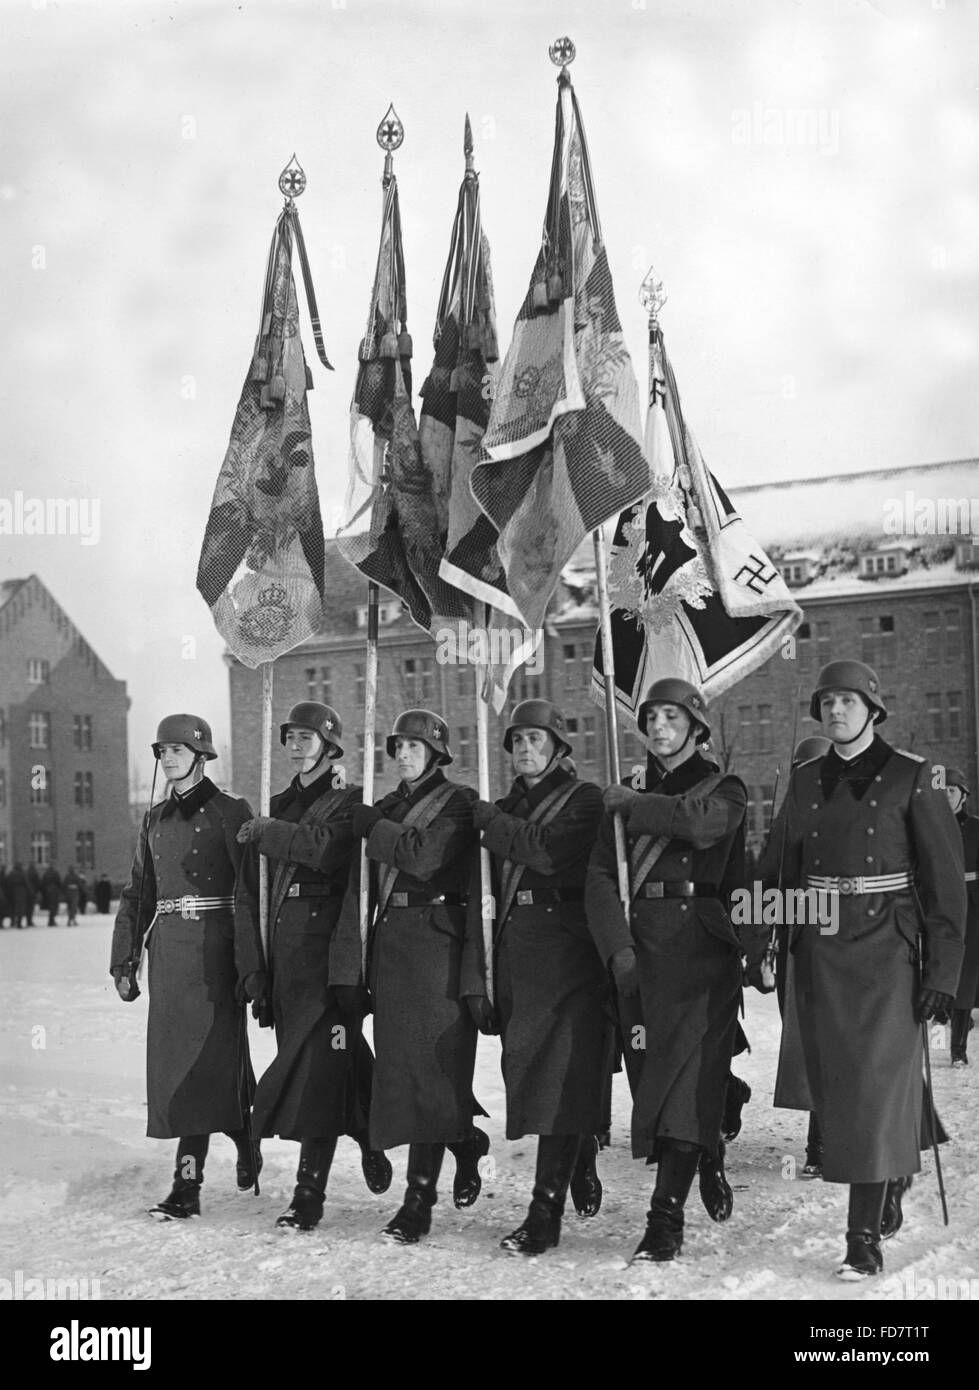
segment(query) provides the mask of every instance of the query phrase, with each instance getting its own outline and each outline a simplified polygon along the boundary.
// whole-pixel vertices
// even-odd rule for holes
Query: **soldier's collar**
[[[160,819],[166,819],[174,815],[178,810],[183,819],[188,819],[214,796],[219,789],[205,775],[193,788],[184,795],[172,791],[164,803]]]
[[[706,760],[700,752],[694,752],[690,757],[673,769],[667,772],[651,752],[647,757],[647,790],[654,790],[666,795],[676,795],[688,790],[717,771],[716,765]]]
[[[416,782],[408,783],[403,780],[399,782],[397,790],[399,795],[404,799],[410,802],[415,802],[446,780],[444,771],[440,765],[436,765],[431,771]]]
[[[564,782],[570,780],[574,780],[574,775],[559,763],[554,768],[531,787],[527,786],[523,776],[516,777],[512,788],[526,799],[532,809],[546,798],[553,790]]]
[[[296,774],[289,786],[280,799],[277,806],[277,812],[282,810],[297,800],[304,810],[333,788],[333,775],[334,771],[332,763],[328,763],[324,771],[309,784],[303,785],[300,781],[300,774]]]

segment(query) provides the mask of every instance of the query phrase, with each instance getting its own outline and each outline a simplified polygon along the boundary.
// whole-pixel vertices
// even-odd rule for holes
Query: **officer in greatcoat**
[[[795,769],[760,869],[762,879],[782,886],[827,894],[838,919],[827,927],[801,924],[790,927],[786,996],[775,1105],[816,1111],[822,1136],[824,1181],[850,1184],[845,1260],[836,1273],[845,1280],[877,1275],[883,1267],[880,1245],[887,1186],[903,1185],[920,1167],[923,1098],[921,1021],[946,1021],[952,1007],[963,954],[965,895],[962,843],[946,796],[925,759],[890,747],[875,730],[887,717],[876,672],[862,662],[841,659],[822,668],[811,699],[811,714],[834,745],[825,756]],[[887,1234],[900,1225],[899,1194],[896,1213],[889,1214]]]
[[[242,855],[235,834],[252,813],[246,801],[221,792],[204,773],[204,763],[217,757],[208,723],[195,715],[177,714],[162,719],[152,749],[167,782],[167,795],[144,816],[130,879],[122,892],[112,940],[110,970],[120,997],[130,1003],[139,993],[135,975],[144,949],[149,961],[149,1005],[147,1025],[147,1136],[178,1139],[173,1189],[150,1213],[164,1221],[200,1215],[200,1188],[211,1133],[224,1132],[237,1146],[237,1186],[244,1191],[254,1186],[261,1160],[246,1123],[254,1079],[250,1066],[244,1010],[236,995],[237,977],[234,955],[234,891]]]
[[[966,808],[969,789],[964,773],[959,768],[947,768],[946,773],[946,793],[962,837],[967,901],[965,952],[951,1020],[951,1064],[956,1070],[968,1066],[967,1045],[969,1032],[973,1025],[971,1015],[974,1008],[979,1007],[979,817],[969,814]]]
[[[473,1075],[478,1031],[458,993],[467,899],[476,834],[471,815],[476,792],[448,779],[443,769],[452,762],[445,719],[430,710],[410,709],[399,714],[386,741],[387,755],[395,761],[400,780],[396,789],[375,804],[354,807],[353,834],[364,839],[370,874],[370,931],[367,966],[376,1059],[370,1119],[371,1143],[385,1149],[409,1144],[405,1201],[383,1232],[398,1244],[414,1244],[429,1231],[446,1147],[456,1158],[455,1206],[471,1206],[481,1189],[478,1161],[489,1151],[489,1136],[474,1127]],[[360,1008],[366,1007],[361,957],[359,863],[357,859],[331,953],[331,981],[343,998],[360,990]]]
[[[42,881],[43,904],[48,913],[48,926],[55,926],[57,913],[60,902],[62,887],[62,879],[53,865],[49,865],[45,870]]]
[[[607,1080],[611,1061],[612,1031],[608,978],[589,933],[584,910],[584,877],[601,812],[601,791],[579,778],[566,760],[572,752],[563,713],[548,700],[530,699],[515,706],[502,742],[511,759],[515,779],[508,794],[496,803],[476,802],[473,815],[493,864],[495,1014],[486,995],[482,913],[487,907],[475,891],[470,898],[463,991],[481,1032],[500,1032],[507,1103],[507,1139],[539,1135],[534,1188],[526,1220],[501,1242],[508,1253],[535,1256],[558,1244],[566,1196],[583,1140],[594,1163],[594,1137],[604,1129]]]
[[[361,798],[359,788],[347,786],[342,767],[342,724],[335,709],[319,702],[303,701],[292,708],[279,733],[296,774],[287,789],[271,799],[270,816],[256,816],[240,828],[238,840],[251,846],[239,886],[236,953],[245,991],[262,1022],[270,1009],[278,1053],[260,1080],[255,1093],[253,1122],[256,1134],[298,1140],[301,1145],[293,1200],[276,1225],[302,1231],[312,1230],[322,1218],[327,1181],[340,1134],[349,1134],[360,1145],[365,1181],[372,1192],[384,1192],[391,1183],[391,1167],[384,1154],[371,1148],[367,1129],[373,1057],[361,1031],[361,1020],[346,1015],[329,985],[329,952],[356,846],[350,819]],[[269,949],[260,936],[258,853],[269,856]]]
[[[716,1166],[741,993],[741,944],[723,901],[743,877],[746,789],[738,777],[721,774],[699,749],[711,736],[707,708],[701,692],[687,681],[669,677],[652,684],[636,716],[650,751],[644,786],[607,788],[602,825],[589,862],[586,896],[589,924],[603,961],[611,968],[628,1017],[638,996],[644,1050],[633,1100],[632,1156],[657,1162],[657,1175],[644,1236],[632,1259],[656,1261],[674,1260],[682,1247],[685,1202],[704,1153]],[[631,910],[627,919],[619,897],[613,814],[623,816],[629,857]]]

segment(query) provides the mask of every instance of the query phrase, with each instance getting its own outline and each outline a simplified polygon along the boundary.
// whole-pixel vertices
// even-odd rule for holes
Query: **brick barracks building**
[[[745,487],[729,493],[752,533],[784,575],[805,615],[792,649],[768,662],[712,704],[714,756],[743,778],[749,790],[748,844],[758,847],[770,821],[776,766],[781,763],[784,790],[797,707],[796,740],[817,729],[808,716],[809,693],[819,667],[832,658],[851,655],[877,668],[890,715],[883,732],[889,742],[939,762],[961,764],[977,788],[979,738],[977,588],[979,581],[979,459]],[[519,672],[511,688],[514,701],[541,694],[560,704],[568,718],[580,776],[605,783],[605,714],[589,697],[597,616],[592,545],[589,539],[568,566],[545,626],[542,673]],[[400,709],[418,705],[439,710],[449,721],[455,758],[453,776],[476,783],[476,734],[472,668],[438,662],[436,645],[404,616],[399,600],[380,591],[377,795],[393,787],[392,763],[383,753],[383,738]],[[307,697],[335,705],[344,721],[347,764],[357,781],[364,699],[366,583],[327,542],[328,630],[277,661],[275,668],[274,725],[293,703]],[[229,657],[235,791],[257,804],[260,754],[260,677]],[[494,797],[509,784],[509,771],[499,743],[503,722],[490,712],[491,780]],[[620,729],[620,753],[624,770],[644,757],[638,735]],[[291,775],[274,736],[273,788],[284,786]]]
[[[127,714],[129,703],[125,683],[114,678],[37,576],[0,583],[0,866],[35,864],[40,869],[52,863],[62,876],[72,864],[93,883],[93,874],[106,873],[116,886],[127,879],[132,857],[132,833],[129,816],[127,772]]]

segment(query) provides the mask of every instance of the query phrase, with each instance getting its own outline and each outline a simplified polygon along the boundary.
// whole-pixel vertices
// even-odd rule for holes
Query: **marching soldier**
[[[951,1061],[953,1069],[968,1067],[967,1045],[968,1035],[973,1025],[971,1015],[973,1008],[979,1006],[979,818],[968,813],[966,809],[969,788],[964,774],[958,768],[948,768],[946,772],[946,794],[960,829],[963,845],[967,899],[967,915],[964,958],[951,1021]]]
[[[346,1016],[328,985],[330,943],[340,911],[355,843],[350,820],[359,799],[359,789],[346,787],[342,771],[333,766],[343,756],[341,720],[332,707],[316,702],[299,702],[280,727],[280,737],[296,773],[287,790],[272,798],[269,816],[253,817],[238,830],[239,842],[252,846],[239,887],[236,950],[245,991],[262,1022],[270,1011],[278,1052],[256,1087],[253,1123],[257,1134],[299,1140],[301,1148],[292,1203],[275,1224],[304,1232],[313,1229],[322,1218],[327,1180],[340,1134],[350,1134],[361,1147],[363,1175],[370,1191],[381,1193],[391,1184],[391,1167],[384,1154],[371,1150],[367,1128],[373,1058],[357,1020]],[[270,902],[269,908],[270,962],[259,933],[257,854],[269,856]]]
[[[876,673],[861,661],[832,661],[819,674],[810,709],[833,746],[826,755],[796,768],[759,872],[765,881],[777,881],[781,860],[783,886],[832,894],[839,920],[828,933],[802,924],[790,927],[787,986],[775,1105],[816,1111],[823,1140],[823,1179],[850,1185],[845,1260],[836,1274],[847,1281],[875,1275],[883,1268],[880,1246],[885,1198],[891,1206],[884,1235],[900,1226],[900,1192],[919,1168],[923,1098],[920,1021],[948,1019],[963,953],[965,897],[961,843],[946,796],[934,786],[931,767],[922,758],[890,747],[875,730],[887,717]]]
[[[139,995],[136,974],[142,950],[147,949],[149,968],[149,1006],[147,1028],[147,1136],[178,1139],[173,1189],[150,1213],[163,1221],[199,1216],[204,1163],[211,1133],[225,1132],[237,1147],[237,1187],[244,1192],[255,1185],[262,1160],[248,1130],[248,1108],[254,1080],[250,1064],[244,1010],[236,998],[237,978],[234,955],[234,891],[242,854],[235,834],[252,813],[246,801],[222,793],[204,774],[204,763],[217,757],[208,723],[192,714],[174,714],[161,720],[153,747],[169,791],[145,816],[130,879],[122,893],[112,941],[110,970],[120,997],[129,1003]]]
[[[399,715],[385,745],[401,777],[397,789],[373,806],[359,805],[353,810],[353,835],[365,838],[371,881],[372,928],[368,964],[376,1063],[370,1119],[371,1143],[384,1150],[408,1143],[407,1188],[403,1204],[383,1232],[397,1243],[413,1244],[428,1233],[446,1147],[456,1155],[455,1206],[471,1206],[482,1188],[477,1163],[489,1150],[489,1136],[473,1126],[473,1084],[477,1033],[467,1008],[459,999],[459,975],[465,932],[465,911],[476,835],[472,820],[473,790],[448,780],[443,768],[452,762],[445,720],[428,710],[410,709]],[[331,955],[331,983],[361,1013],[367,1006],[361,962],[359,865],[356,863]]]
[[[675,1259],[682,1247],[685,1202],[704,1153],[709,1157],[705,1202],[714,1219],[727,1219],[727,1196],[715,1178],[741,989],[741,945],[722,900],[743,875],[746,788],[736,776],[720,774],[699,750],[711,735],[706,705],[698,688],[678,678],[656,680],[639,709],[637,721],[651,752],[643,791],[617,786],[607,788],[601,829],[589,863],[586,893],[588,921],[603,961],[609,965],[624,1001],[623,1018],[638,1005],[645,1046],[641,1071],[636,1078],[632,1124],[633,1155],[659,1164],[645,1234],[632,1259],[663,1262]],[[632,911],[627,921],[619,899],[613,813],[624,817],[629,856]]]
[[[563,760],[571,751],[562,712],[548,700],[530,699],[515,706],[502,743],[511,757],[515,779],[509,794],[495,804],[477,800],[472,817],[492,855],[495,920],[496,1001],[507,1102],[507,1138],[539,1135],[534,1189],[526,1220],[501,1242],[505,1251],[533,1257],[558,1244],[566,1197],[582,1140],[594,1165],[594,1136],[602,1131],[612,1041],[607,978],[588,930],[583,903],[585,870],[601,812],[601,792],[593,784],[580,781]],[[480,895],[470,897],[464,993],[477,1026],[485,1033],[497,1032],[497,1019],[486,997]],[[597,1210],[600,1189],[590,1195]]]

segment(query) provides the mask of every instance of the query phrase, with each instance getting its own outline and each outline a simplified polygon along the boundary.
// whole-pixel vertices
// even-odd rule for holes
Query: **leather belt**
[[[156,911],[157,916],[179,914],[186,920],[193,920],[202,912],[226,910],[234,907],[234,897],[230,895],[223,896],[197,897],[190,894],[179,898],[166,898],[157,900]]]
[[[456,906],[465,906],[468,901],[467,895],[456,893],[447,893],[435,896],[431,896],[420,892],[404,891],[393,891],[390,895],[387,906],[400,908],[433,905]]]
[[[648,899],[691,897],[718,897],[717,885],[684,880],[686,881],[662,881],[648,882],[642,885],[639,896]]]
[[[332,884],[293,883],[289,886],[286,896],[290,898],[329,897],[337,895],[344,890],[344,886]]]
[[[967,871],[964,876],[965,883],[977,882],[979,879],[979,874],[975,871]]]
[[[808,887],[820,891],[838,893],[842,896],[852,896],[901,891],[911,886],[911,876],[907,870],[884,875],[842,877],[810,875],[806,876]]]
[[[582,888],[572,889],[546,889],[518,890],[515,899],[515,904],[521,906],[532,905],[553,904],[563,902],[583,902],[584,893]]]

